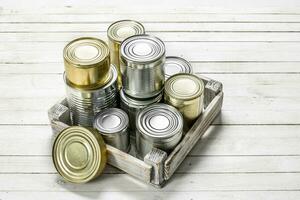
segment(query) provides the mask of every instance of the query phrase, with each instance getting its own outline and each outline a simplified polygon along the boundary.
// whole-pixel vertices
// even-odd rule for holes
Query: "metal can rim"
[[[172,75],[167,74],[166,71],[167,62],[171,60],[178,61],[178,63],[181,62],[179,66],[180,66],[182,67],[180,68],[185,70],[178,73],[187,73],[192,74],[193,72],[192,65],[185,59],[181,57],[175,56],[166,56],[165,65],[164,64],[165,70],[165,75],[166,79],[167,79],[173,75],[176,75],[174,74],[170,74]],[[178,74],[177,72],[176,74]]]
[[[128,95],[121,89],[120,92],[120,97],[127,106],[132,107],[138,108],[145,107],[145,105],[147,105],[159,102],[162,98],[163,94],[163,88],[161,91],[157,96],[150,98],[144,99],[140,99],[134,98]],[[143,105],[142,103],[143,101]]]

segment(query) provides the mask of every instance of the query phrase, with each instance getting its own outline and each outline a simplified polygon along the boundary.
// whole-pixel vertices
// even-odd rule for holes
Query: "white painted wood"
[[[300,173],[264,173],[260,174],[175,174],[172,178],[161,191],[169,192],[176,191],[184,192],[199,191],[266,191],[295,190],[299,190]],[[54,174],[0,174],[0,191],[52,191],[71,192],[76,191],[97,192],[138,191],[157,191],[157,189],[150,185],[145,184],[126,174],[103,174],[96,180],[86,184],[70,184],[60,179],[58,175]]]

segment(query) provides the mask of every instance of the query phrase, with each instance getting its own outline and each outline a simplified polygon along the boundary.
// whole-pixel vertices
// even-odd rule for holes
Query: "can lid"
[[[100,175],[106,164],[107,157],[106,152],[106,147],[104,142],[100,134],[95,130],[77,126],[73,126],[64,130],[58,134],[54,142],[52,153],[53,162],[56,169],[61,176],[66,180],[70,182],[77,183],[83,183],[87,182]]]
[[[182,135],[183,123],[183,118],[181,114],[177,109],[172,106],[162,103],[158,103],[147,107],[138,113],[137,120],[137,128],[142,135],[148,139],[155,141],[164,142],[161,140],[172,138],[180,133]]]
[[[140,23],[136,21],[132,20],[119,20],[121,21],[117,21],[110,25],[107,31],[107,35],[109,39],[115,42],[121,43],[122,41],[131,36],[136,35],[144,34],[145,32],[144,26]]]
[[[111,134],[120,132],[127,128],[129,125],[129,119],[127,113],[126,113],[122,110],[118,108],[108,108],[98,113],[95,118],[93,126],[96,129],[102,134]]]
[[[202,80],[198,77],[194,75],[185,73],[180,73],[172,76],[165,82],[165,86],[164,90],[166,95],[177,99],[188,100],[194,99],[198,97],[203,94],[204,88],[204,84]]]
[[[190,63],[184,59],[179,57],[173,56],[167,56],[166,59],[164,66],[165,68],[165,79],[167,79],[171,76],[175,74],[182,73],[192,73],[192,67]]]
[[[151,104],[160,102],[162,98],[163,94],[163,92],[161,92],[156,96],[152,98],[142,99],[136,99],[129,96],[125,94],[125,93],[121,88],[120,93],[120,97],[122,100],[122,102],[131,107],[139,107],[144,108],[146,106]]]
[[[88,68],[93,67],[102,63],[102,62],[106,62],[109,57],[109,49],[106,43],[103,41],[97,38],[89,37],[83,37],[74,40],[68,43],[64,49],[63,52],[64,57],[65,61],[71,64],[75,67],[80,68]]]
[[[136,35],[130,37],[126,39],[122,42],[120,50],[121,52],[121,58],[135,63],[150,63],[161,59],[165,54],[165,46],[163,42],[158,38],[153,36],[147,35]]]

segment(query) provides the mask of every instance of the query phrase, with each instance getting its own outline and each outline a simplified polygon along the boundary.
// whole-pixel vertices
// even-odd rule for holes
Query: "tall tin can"
[[[110,81],[110,75],[109,71],[110,67],[110,54],[109,49],[105,42],[99,39],[90,37],[83,37],[74,40],[67,44],[63,51],[64,62],[66,77],[69,82],[73,85],[79,88],[83,88],[87,89],[98,88],[103,86]]]
[[[171,76],[167,81],[165,85],[164,92],[164,99],[165,103],[173,106],[179,110],[182,114],[184,119],[184,128],[186,132],[198,117],[202,113],[204,105],[203,101],[204,99],[204,84],[202,80],[198,77],[191,74],[182,73]]]
[[[164,66],[165,58],[165,47],[163,42],[159,39],[155,37],[148,35],[136,35],[128,38],[122,42],[120,52],[120,59],[123,88],[124,92],[128,95],[135,98],[150,98],[155,96],[159,94],[164,86],[165,78]]]
[[[163,92],[152,98],[144,99],[136,99],[129,96],[125,94],[123,90],[120,90],[120,105],[121,109],[125,111],[128,114],[129,118],[130,128],[130,132],[132,137],[135,137],[136,123],[136,117],[139,112],[146,107],[153,104],[158,103],[162,101],[163,93]]]
[[[110,55],[111,63],[115,65],[117,67],[118,73],[118,83],[119,89],[120,89],[122,85],[122,81],[120,67],[120,60],[119,62],[120,54],[120,47],[122,42],[126,39],[131,36],[136,35],[144,34],[145,32],[144,26],[140,23],[136,21],[132,20],[120,20],[122,21],[117,21],[111,24],[108,29],[107,32],[108,39],[108,43],[110,50]]]
[[[159,103],[150,106],[140,111],[137,117],[136,126],[136,138],[138,157],[144,158],[146,154],[150,152],[153,147],[155,147],[165,151],[169,154],[172,149],[174,149],[181,139],[183,132],[183,119],[181,113],[175,108],[171,106],[166,104]]]
[[[56,137],[53,144],[52,153],[52,157],[54,165],[57,171],[63,178],[69,182],[76,183],[86,183],[99,176],[105,167],[107,159],[106,146],[101,136],[97,131],[93,129],[76,126],[72,126],[61,131]]]
[[[129,126],[129,119],[127,113],[120,109],[116,108],[108,108],[98,113],[95,118],[93,125],[94,128],[97,129],[104,139],[106,143],[119,149],[122,151],[127,152],[130,150],[130,140],[128,128]]]
[[[186,60],[180,57],[172,56],[167,56],[166,59],[164,66],[165,68],[165,80],[166,80],[173,75],[180,73],[187,73],[192,74],[193,72],[191,64]]]
[[[99,88],[91,89],[85,89],[79,88],[70,83],[66,77],[64,77],[66,87],[67,97],[68,104],[71,111],[71,119],[73,124],[76,125],[87,126],[91,127],[93,124],[94,118],[97,113],[106,108],[116,107],[118,103],[117,101],[118,97],[117,79],[117,72],[116,68],[112,65],[110,69],[110,81],[105,85]]]

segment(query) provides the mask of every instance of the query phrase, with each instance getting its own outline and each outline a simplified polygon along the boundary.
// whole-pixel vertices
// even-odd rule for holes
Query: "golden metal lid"
[[[106,84],[109,80],[110,56],[109,48],[105,42],[99,39],[90,37],[82,37],[74,40],[67,44],[63,52],[65,68],[67,79],[75,85],[79,87],[84,87],[89,88],[97,86],[101,87]]]
[[[189,100],[194,99],[198,97],[203,93],[204,89],[204,84],[202,80],[198,77],[194,75],[186,73],[181,73],[171,76],[165,83],[165,87],[164,89],[165,95],[170,96],[177,99],[184,100]]]
[[[136,35],[144,34],[145,32],[144,26],[140,23],[136,21],[132,20],[120,20],[122,21],[117,21],[110,25],[107,31],[107,35],[109,39],[115,42],[120,43],[127,38],[131,36]]]
[[[106,152],[106,147],[104,142],[100,134],[95,130],[77,126],[73,126],[64,130],[58,134],[54,142],[52,153],[53,162],[56,169],[61,176],[66,180],[73,183],[84,183],[89,181],[95,178],[100,175],[106,164],[107,157]]]

